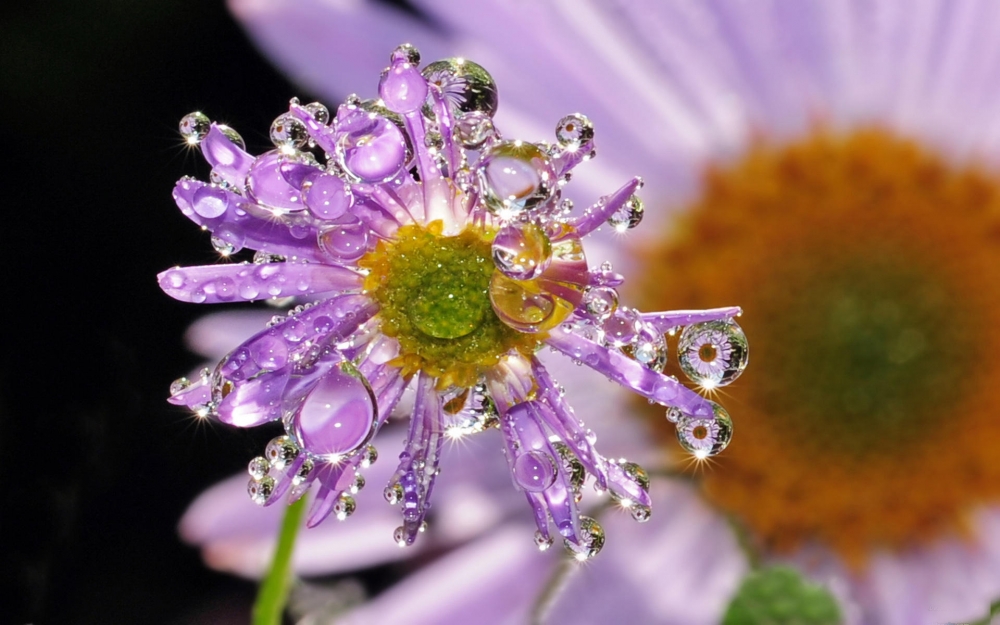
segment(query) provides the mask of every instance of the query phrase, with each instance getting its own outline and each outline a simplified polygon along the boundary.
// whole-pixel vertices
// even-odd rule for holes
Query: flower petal
[[[257,264],[243,263],[172,268],[157,275],[160,287],[170,296],[181,301],[196,303],[219,303],[299,296],[320,293],[336,292],[340,293],[359,290],[363,281],[361,274],[343,267],[317,264],[278,262]]]
[[[217,361],[227,354],[232,348],[260,331],[270,319],[276,315],[279,311],[273,310],[247,310],[218,312],[203,316],[190,325],[185,333],[185,343],[190,350],[200,355]]]

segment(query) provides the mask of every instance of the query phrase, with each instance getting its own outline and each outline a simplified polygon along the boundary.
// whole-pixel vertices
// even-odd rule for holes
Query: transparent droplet
[[[633,503],[629,508],[629,512],[634,520],[640,523],[646,523],[651,517],[651,507],[637,503]]]
[[[668,350],[665,338],[650,324],[640,323],[640,329],[631,348],[631,354],[634,359],[650,369],[661,372],[667,363]]]
[[[211,239],[211,244],[214,250],[223,256],[229,256],[237,251],[236,246],[231,243],[230,242],[219,237],[213,236]]]
[[[245,150],[246,146],[245,142],[239,133],[231,127],[224,125],[216,125],[217,129],[232,143],[239,147],[241,149]]]
[[[256,480],[260,480],[266,475],[267,475],[270,469],[270,464],[268,460],[262,456],[258,456],[251,460],[248,465],[248,472],[251,477]]]
[[[311,459],[306,459],[295,473],[292,480],[294,485],[298,485],[303,483],[308,479],[315,467],[315,462]]]
[[[418,49],[410,43],[403,43],[395,48],[392,53],[390,58],[390,62],[401,59],[415,66],[419,65],[421,57]]]
[[[669,407],[666,412],[666,417],[669,422],[675,423],[683,416],[683,412],[679,408],[675,407]]]
[[[402,499],[404,495],[403,489],[400,483],[396,482],[386,487],[383,492],[383,496],[388,503],[394,505],[398,504]]]
[[[614,313],[605,320],[603,327],[606,341],[614,347],[623,347],[632,344],[639,332],[641,319],[637,311],[628,307],[617,307]]]
[[[597,521],[590,517],[584,516],[580,516],[579,522],[580,526],[580,534],[579,543],[573,541],[569,539],[564,539],[564,545],[567,551],[578,561],[585,561],[590,559],[597,555],[603,548],[605,540],[605,534],[603,529]]]
[[[537,208],[550,200],[556,191],[556,177],[548,156],[538,145],[519,141],[497,143],[484,152],[477,168],[483,197],[487,208],[504,219],[510,219],[525,211]]]
[[[250,497],[253,502],[262,506],[266,504],[274,491],[275,483],[274,477],[266,476],[259,480],[251,479],[248,484],[247,490]]]
[[[355,473],[354,479],[352,483],[349,488],[350,494],[356,494],[362,490],[365,487],[366,483],[364,476],[359,473]]]
[[[342,134],[338,140],[335,158],[342,171],[356,182],[377,183],[389,181],[396,177],[403,168],[407,159],[407,144],[403,133],[394,122],[383,116],[375,114],[368,114],[352,125],[352,129]]]
[[[733,433],[733,424],[728,412],[718,403],[709,401],[713,409],[713,417],[708,419],[695,418],[684,415],[677,420],[676,429],[678,440],[682,448],[699,458],[704,458],[718,454],[729,444]]]
[[[617,291],[611,287],[591,286],[584,291],[582,303],[587,314],[598,321],[602,321],[608,318],[617,310],[619,299]]]
[[[626,203],[608,218],[608,224],[612,226],[616,231],[622,232],[634,228],[641,222],[644,211],[644,206],[642,200],[636,195],[632,195]]]
[[[337,519],[341,521],[345,520],[355,512],[357,505],[355,500],[351,495],[342,492],[338,496],[333,508],[333,512]]]
[[[305,146],[309,138],[305,125],[298,119],[289,113],[285,113],[274,120],[270,128],[270,138],[273,144],[278,148],[297,149]]]
[[[563,117],[558,123],[556,127],[556,136],[558,141],[564,148],[575,149],[592,141],[594,137],[593,123],[584,115],[577,113]]]
[[[537,224],[530,222],[518,222],[505,225],[497,232],[492,245],[492,255],[497,268],[507,276],[516,280],[530,280],[539,276],[550,264],[552,257],[552,248],[551,243],[543,228]]]
[[[558,442],[553,444],[553,448],[559,453],[562,465],[570,486],[575,491],[580,491],[586,480],[586,470],[581,462],[565,443]]]
[[[271,466],[277,470],[282,470],[293,460],[298,456],[300,450],[293,440],[288,435],[282,435],[272,439],[267,445],[265,449],[265,458],[269,461]]]
[[[539,551],[544,552],[548,550],[553,545],[553,540],[551,536],[544,535],[540,530],[536,530],[534,534],[534,542]]]
[[[505,324],[520,331],[533,333],[544,331],[556,326],[572,312],[572,308],[560,312],[559,300],[549,293],[543,292],[540,286],[534,282],[514,280],[499,272],[495,272],[491,280],[490,287],[490,298],[495,312]]]
[[[211,122],[209,118],[201,112],[195,111],[184,116],[179,123],[179,130],[181,135],[187,144],[193,146],[198,145],[205,137],[209,131],[211,126]]]
[[[448,58],[428,64],[421,73],[428,82],[439,87],[453,110],[460,114],[475,111],[481,111],[492,117],[495,113],[498,102],[498,94],[496,85],[490,74],[481,66],[471,61],[460,58]]]
[[[712,388],[729,384],[738,378],[748,364],[748,345],[746,337],[740,326],[731,320],[719,320],[693,324],[686,327],[681,334],[678,344],[678,358],[681,369],[694,382],[706,388]]]
[[[469,149],[478,149],[497,134],[491,118],[489,114],[483,111],[471,111],[458,116],[455,125],[455,133],[462,146]]]
[[[314,102],[307,104],[303,107],[308,111],[317,122],[321,124],[328,124],[330,120],[330,111],[326,106],[319,102]]]
[[[552,457],[543,451],[529,450],[515,458],[512,470],[513,479],[516,485],[529,492],[539,492],[544,490],[554,483],[556,476],[556,468]]]
[[[620,465],[623,471],[627,477],[640,486],[643,490],[648,492],[650,485],[650,479],[648,474],[645,469],[638,464],[633,462],[625,462]]]
[[[262,264],[279,262],[283,262],[287,259],[284,256],[257,250],[253,257],[253,264]]]
[[[405,528],[402,526],[398,526],[393,533],[393,539],[396,544],[401,547],[406,547],[408,545]]]
[[[172,397],[180,394],[189,388],[192,383],[187,377],[182,377],[173,381],[170,386],[169,392]]]
[[[367,252],[370,236],[370,228],[358,219],[355,219],[346,223],[336,224],[325,226],[319,229],[317,235],[319,247],[329,258],[337,263],[351,263],[358,260]]]
[[[378,454],[377,450],[374,446],[369,444],[365,448],[361,455],[360,464],[361,468],[368,468],[378,460]]]

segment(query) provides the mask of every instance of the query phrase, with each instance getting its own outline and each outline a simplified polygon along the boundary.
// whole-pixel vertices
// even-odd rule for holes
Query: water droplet
[[[300,450],[293,440],[288,435],[282,435],[272,439],[267,445],[265,449],[265,457],[269,461],[271,466],[277,470],[282,470],[293,460],[298,456]]]
[[[214,250],[223,256],[229,256],[237,251],[236,247],[230,242],[218,237],[212,236],[210,241]]]
[[[571,149],[576,149],[587,144],[593,140],[594,136],[593,124],[586,116],[577,113],[565,116],[558,123],[556,127],[556,136],[558,141],[564,148]]]
[[[282,255],[274,254],[258,250],[253,257],[253,264],[262,264],[279,262],[283,262],[287,259]]]
[[[565,443],[561,442],[553,443],[553,448],[559,453],[565,475],[567,475],[570,487],[575,491],[579,492],[583,485],[586,479],[586,471],[583,465],[576,456]]]
[[[255,480],[261,480],[266,475],[267,475],[270,469],[270,464],[268,460],[262,456],[258,456],[251,460],[248,465],[248,474]]]
[[[644,211],[644,206],[642,200],[636,195],[632,195],[626,203],[608,218],[608,224],[612,226],[616,231],[622,232],[634,228],[641,222]]]
[[[210,130],[211,122],[207,116],[200,112],[196,111],[188,114],[183,117],[179,124],[179,131],[185,142],[192,146],[198,145]]]
[[[712,388],[729,384],[738,378],[748,363],[748,345],[746,337],[740,326],[731,320],[718,320],[689,325],[684,329],[678,343],[678,358],[681,369],[694,382],[706,388]]]
[[[428,64],[421,72],[428,83],[439,86],[450,106],[459,114],[480,111],[491,117],[495,114],[498,103],[498,94],[496,85],[490,74],[481,66],[471,61],[460,58],[448,58]]]
[[[213,219],[222,216],[227,210],[229,206],[229,200],[226,191],[216,186],[205,185],[198,188],[193,195],[192,200],[192,207],[195,213],[204,218],[209,219]]]
[[[549,201],[556,192],[556,175],[546,154],[538,145],[519,141],[497,143],[483,153],[477,169],[484,200],[488,209],[505,219],[510,219],[525,211],[534,209]]]
[[[232,143],[244,151],[246,147],[245,142],[239,133],[231,127],[224,125],[216,125],[217,129]]]
[[[633,503],[629,508],[629,512],[634,520],[640,523],[646,523],[651,517],[651,507],[637,503]]]
[[[407,156],[407,145],[403,134],[395,124],[384,116],[359,112],[349,131],[342,134],[338,140],[335,155],[336,162],[347,176],[356,182],[379,183],[394,179],[404,167]]]
[[[290,149],[297,149],[305,146],[309,138],[305,125],[298,119],[289,113],[285,113],[274,120],[270,128],[270,138],[272,142],[277,148]]]
[[[394,530],[393,535],[393,539],[396,544],[401,547],[405,547],[408,546],[405,528],[403,526],[399,526]]]
[[[590,517],[581,515],[579,520],[580,524],[580,535],[578,543],[568,539],[564,539],[564,545],[567,551],[578,561],[585,561],[590,559],[597,555],[603,547],[605,540],[605,534],[603,529],[597,521]]]
[[[489,140],[497,135],[491,118],[488,113],[481,111],[471,111],[458,116],[455,125],[455,134],[463,146],[468,149],[479,149]]]
[[[293,485],[298,485],[304,483],[309,478],[315,467],[315,462],[311,459],[306,459],[295,473],[292,479]]]
[[[497,268],[507,276],[516,280],[530,280],[539,276],[550,264],[552,257],[552,248],[551,243],[543,228],[535,223],[516,222],[505,225],[497,232],[492,245],[492,255]]]
[[[333,508],[333,512],[337,519],[341,521],[345,520],[355,512],[357,505],[355,500],[351,495],[342,492],[338,496]]]
[[[365,448],[361,455],[360,461],[360,465],[363,469],[369,467],[376,462],[378,458],[378,454],[377,450],[374,446],[369,444]]]
[[[178,395],[188,389],[193,384],[187,377],[182,377],[173,381],[170,386],[169,392],[172,397]]]
[[[665,338],[650,324],[640,323],[640,330],[632,347],[632,357],[649,369],[661,372],[667,363],[668,350]]]
[[[252,501],[258,505],[262,506],[266,504],[274,491],[275,483],[274,477],[266,476],[259,480],[251,479],[248,484],[247,491]]]
[[[638,335],[641,318],[636,310],[623,306],[616,309],[613,314],[606,319],[603,325],[606,341],[613,346],[620,348],[632,344]]]
[[[331,220],[341,217],[355,202],[349,186],[340,178],[331,174],[321,173],[307,179],[307,184],[303,186],[302,196],[306,205],[314,215],[322,219]]]
[[[364,223],[359,220],[355,219],[347,223],[329,225],[320,229],[317,234],[319,247],[330,259],[337,263],[351,263],[361,258],[367,251],[369,242],[370,230]]]
[[[325,105],[319,102],[312,102],[304,106],[305,110],[309,112],[316,121],[321,124],[328,124],[330,120],[330,111]]]
[[[359,473],[355,473],[354,479],[352,483],[349,488],[350,494],[356,494],[362,490],[366,486],[366,481],[364,477]]]
[[[492,277],[489,291],[491,302],[496,313],[505,324],[523,332],[541,332],[557,325],[569,314],[557,314],[557,300],[551,295],[541,291],[535,283],[515,280],[497,271]]]
[[[553,545],[553,540],[551,536],[547,536],[539,530],[536,530],[534,536],[534,542],[539,551],[544,552],[548,550]]]
[[[675,407],[671,407],[667,409],[665,416],[669,422],[675,423],[683,416],[683,412],[679,408]]]
[[[623,462],[621,467],[626,476],[640,486],[643,490],[648,492],[650,485],[650,479],[648,474],[645,469],[638,464],[633,462]]]
[[[395,482],[386,487],[383,492],[383,495],[388,504],[395,505],[402,501],[404,494],[403,488],[399,482]]]
[[[418,49],[410,43],[403,43],[394,49],[390,57],[390,62],[401,60],[415,66],[419,65],[421,56]]]
[[[529,492],[539,492],[544,490],[554,483],[556,476],[556,469],[552,456],[542,451],[530,450],[514,458],[512,473],[515,484]]]
[[[713,456],[721,452],[729,443],[732,437],[733,427],[732,421],[727,411],[718,403],[709,401],[713,409],[714,417],[709,419],[704,419],[681,416],[676,422],[676,431],[678,439],[682,448],[700,458]]]
[[[340,456],[360,448],[372,436],[377,409],[374,396],[368,384],[356,369],[336,366],[326,373],[309,393],[290,421],[291,431],[304,449],[315,455],[324,456]]]
[[[582,303],[587,314],[599,321],[603,321],[612,315],[617,310],[619,299],[617,291],[610,287],[599,287],[591,286],[584,291]]]

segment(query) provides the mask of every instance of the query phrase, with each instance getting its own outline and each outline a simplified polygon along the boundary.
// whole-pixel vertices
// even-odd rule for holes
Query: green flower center
[[[808,583],[795,570],[785,567],[775,567],[751,573],[746,577],[723,617],[722,625],[836,625],[841,622],[840,611],[832,595],[822,587]]]
[[[471,386],[484,369],[497,363],[500,357],[513,348],[529,353],[537,346],[539,338],[520,333],[502,322],[494,311],[489,298],[490,282],[495,270],[491,246],[493,232],[470,228],[456,236],[445,237],[412,225],[400,229],[394,242],[382,242],[358,264],[370,270],[365,287],[381,306],[380,315],[383,333],[400,341],[401,354],[397,362],[407,373],[423,370],[441,378],[440,385]]]

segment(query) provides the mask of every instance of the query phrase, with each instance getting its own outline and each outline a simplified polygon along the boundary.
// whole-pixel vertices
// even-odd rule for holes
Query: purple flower
[[[580,511],[583,485],[591,480],[642,523],[650,518],[649,476],[637,463],[604,458],[595,448],[596,436],[580,422],[536,352],[546,345],[654,402],[669,407],[682,444],[703,458],[720,452],[730,441],[732,425],[726,410],[661,373],[668,353],[665,336],[683,328],[681,341],[713,340],[721,348],[709,358],[682,350],[690,378],[708,389],[730,383],[747,365],[747,343],[734,318],[739,308],[643,313],[620,304],[616,288],[625,280],[607,264],[590,267],[581,240],[607,222],[619,234],[636,226],[644,215],[637,177],[580,211],[562,193],[573,169],[595,155],[593,125],[581,113],[566,115],[556,124],[554,144],[505,139],[493,122],[498,88],[484,68],[460,57],[419,66],[419,52],[407,44],[395,50],[378,86],[378,101],[350,96],[333,117],[322,103],[292,104],[270,127],[274,150],[252,157],[235,131],[194,112],[181,120],[181,133],[212,165],[211,182],[182,178],[173,195],[183,214],[212,233],[213,245],[226,257],[246,248],[256,251],[252,262],[169,269],[158,276],[161,288],[173,298],[194,303],[220,303],[296,297],[310,299],[266,326],[192,381],[182,378],[171,387],[171,402],[235,426],[248,428],[279,420],[285,428],[249,466],[249,498],[263,506],[315,491],[306,524],[313,528],[332,514],[342,521],[355,512],[365,472],[379,457],[372,443],[409,387],[415,390],[408,431],[396,470],[381,477],[386,501],[399,508],[403,522],[392,534],[397,545],[412,545],[425,526],[445,441],[498,427],[515,489],[523,491],[536,520],[535,544],[544,551],[558,538],[579,561],[596,556],[606,540],[600,523]]]
[[[989,3],[961,2],[737,2],[567,2],[505,3],[483,0],[456,7],[440,0],[417,0],[422,19],[373,3],[231,1],[231,6],[262,48],[294,78],[322,93],[333,94],[362,85],[355,72],[375,70],[386,42],[407,39],[440,56],[461,52],[485,62],[506,90],[496,123],[533,137],[537,111],[550,118],[582,105],[602,132],[602,159],[574,185],[598,185],[617,174],[604,166],[610,163],[647,176],[646,205],[681,207],[702,197],[706,165],[743,162],[760,136],[773,145],[799,145],[821,128],[837,139],[869,126],[913,140],[942,157],[949,168],[979,159],[993,163],[997,149],[996,11]],[[766,561],[790,561],[837,593],[846,623],[926,624],[979,618],[1000,591],[996,496],[964,501],[952,510],[964,521],[964,536],[938,528],[911,542],[867,547],[863,564],[848,565],[834,540],[815,537],[790,551],[764,550]],[[663,533],[630,548],[610,540],[604,555],[565,584],[552,619],[582,608],[595,620],[613,615],[639,622],[717,623],[744,567],[731,536],[722,530],[687,541],[691,552],[676,546],[683,533]],[[427,595],[427,586],[448,571],[426,569],[363,609],[370,615]],[[923,237],[924,251],[980,254],[985,240],[943,238],[940,231],[911,229],[898,231]],[[952,423],[946,427],[913,429],[943,452],[954,433],[986,450],[992,438]],[[731,239],[720,238],[716,253],[702,255],[723,274],[758,264],[758,258],[735,255]],[[816,514],[845,507],[872,490],[861,481],[853,496],[844,491],[811,508]],[[766,241],[779,257],[784,250],[765,237],[764,220],[745,219],[735,239]],[[670,490],[670,511],[706,511],[686,487]],[[882,527],[914,512],[907,489],[897,489],[891,498],[896,515],[884,515]],[[723,483],[733,473],[738,443],[709,474],[710,482]],[[967,294],[992,293],[994,263],[978,273]],[[919,484],[913,491],[968,493],[971,481],[956,475],[947,489]],[[807,492],[813,483],[787,472],[771,471],[793,492]],[[606,255],[634,276],[655,273],[637,257],[616,259]],[[490,594],[450,595],[444,582],[433,589],[449,601],[486,601]],[[984,364],[994,359],[961,358],[937,363],[940,370]],[[661,248],[666,229],[643,227],[644,245]],[[658,514],[627,540],[659,529],[674,517]],[[797,474],[814,480],[832,473],[816,460]],[[683,293],[716,293],[706,281],[687,278]],[[804,505],[772,509],[775,520],[803,514]],[[535,597],[534,586],[505,588],[514,597]],[[746,284],[752,290],[771,284],[771,294],[783,291],[760,272],[761,281]],[[740,431],[767,439],[773,430],[743,426]],[[741,489],[752,510],[762,491]],[[646,222],[665,223],[667,211],[651,211]],[[953,420],[971,413],[953,407],[940,413]],[[698,583],[719,573],[731,575],[728,583]],[[635,425],[620,417],[611,433],[628,431]],[[989,382],[967,397],[989,400]],[[438,564],[461,566],[462,550]],[[993,334],[988,325],[977,331],[983,346]],[[651,585],[664,590],[654,596],[634,596]],[[358,63],[334,65],[326,60],[348,56]],[[783,460],[792,454],[761,453],[767,461]],[[683,589],[684,601],[669,603],[675,589]],[[853,536],[856,527],[844,523],[840,536]],[[813,227],[821,237],[838,233],[831,228]],[[762,358],[760,338],[755,331],[755,358]],[[918,180],[904,183],[920,198]],[[564,375],[561,380],[572,389],[578,381]],[[756,406],[741,402],[741,417]],[[984,476],[981,464],[969,473]],[[764,326],[772,320],[753,314]]]

